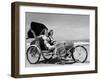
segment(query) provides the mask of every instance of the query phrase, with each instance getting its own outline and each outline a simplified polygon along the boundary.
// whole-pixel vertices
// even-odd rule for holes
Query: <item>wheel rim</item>
[[[82,63],[86,61],[87,57],[87,52],[85,48],[81,46],[77,46],[79,47],[75,47],[75,49],[73,55],[75,61],[77,62],[81,62]]]
[[[33,46],[29,48],[27,54],[28,61],[32,64],[37,62],[39,59],[40,55],[38,50],[37,47]]]

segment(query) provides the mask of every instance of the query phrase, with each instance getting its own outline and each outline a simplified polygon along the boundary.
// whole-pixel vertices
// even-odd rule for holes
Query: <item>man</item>
[[[55,45],[53,43],[53,37],[52,39],[53,32],[51,30],[48,34],[48,30],[45,29],[44,32],[44,34],[43,34],[38,37],[40,44],[41,49],[44,50],[45,50],[45,48],[48,50],[54,50],[55,49]]]

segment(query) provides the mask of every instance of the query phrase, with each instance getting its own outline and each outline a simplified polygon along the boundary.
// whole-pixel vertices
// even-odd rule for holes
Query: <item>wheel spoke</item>
[[[85,61],[87,57],[87,53],[86,49],[82,46],[78,46],[76,47],[75,48],[75,52],[73,53],[73,57],[75,61],[80,62],[84,62]]]
[[[27,58],[30,63],[35,63],[39,60],[40,54],[39,56],[39,52],[37,48],[38,47],[33,46],[29,48],[27,54]]]
[[[76,50],[79,55],[79,51],[77,47]]]

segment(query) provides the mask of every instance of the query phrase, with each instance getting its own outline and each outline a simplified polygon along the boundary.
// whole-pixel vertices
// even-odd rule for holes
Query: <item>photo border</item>
[[[93,73],[97,73],[98,69],[97,68],[98,65],[97,64],[98,60],[97,62],[98,58],[97,60],[97,52],[98,46],[97,48],[98,40],[97,42],[98,38],[97,35],[98,37],[97,29],[98,31],[97,24],[97,12],[98,14],[97,7],[95,6],[87,6],[75,5],[71,5],[55,4],[38,3],[24,2],[13,2],[11,5],[11,76],[16,78],[31,77],[35,77],[48,76],[52,76],[65,75],[80,74]],[[19,56],[20,58],[19,53],[19,47],[20,43],[19,45],[20,40],[19,37],[20,33],[19,26],[20,22],[19,19],[20,13],[19,15],[20,11],[19,13],[20,9],[19,11],[20,6],[35,6],[44,7],[48,7],[63,8],[68,8],[79,9],[83,9],[94,10],[95,12],[95,70],[83,71],[66,72],[49,73],[37,74],[26,74],[20,75],[19,73],[20,71]]]

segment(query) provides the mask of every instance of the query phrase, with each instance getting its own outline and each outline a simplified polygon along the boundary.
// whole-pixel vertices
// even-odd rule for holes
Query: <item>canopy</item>
[[[47,29],[48,31],[48,29],[44,24],[36,22],[31,22],[30,28],[27,34],[28,36],[28,38],[34,38],[35,36],[39,36],[41,32],[45,29]]]

